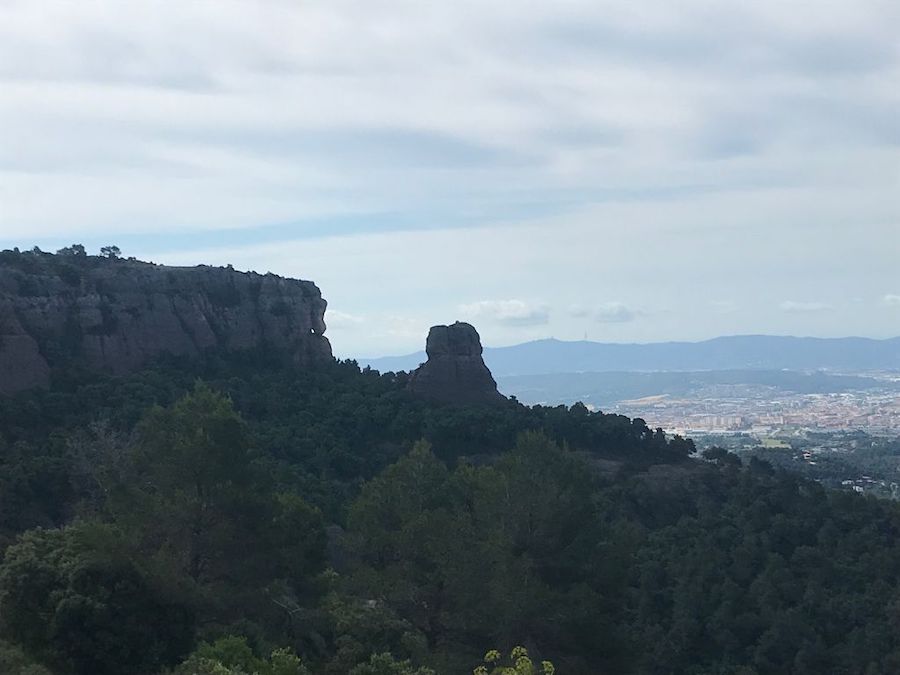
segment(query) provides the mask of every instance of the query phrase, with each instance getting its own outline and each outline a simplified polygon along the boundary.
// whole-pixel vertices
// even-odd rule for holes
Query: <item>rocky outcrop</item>
[[[183,268],[85,256],[5,252],[0,253],[0,394],[47,384],[52,368],[73,363],[114,373],[129,372],[161,354],[197,356],[208,350],[232,351],[267,346],[302,364],[331,359],[331,346],[324,335],[326,302],[313,282],[204,266]]]
[[[426,344],[427,361],[412,373],[409,386],[413,392],[424,397],[444,402],[460,404],[498,404],[506,399],[498,392],[496,383],[482,358],[482,346],[476,329],[468,323],[457,322],[451,325],[433,326],[429,332]]]

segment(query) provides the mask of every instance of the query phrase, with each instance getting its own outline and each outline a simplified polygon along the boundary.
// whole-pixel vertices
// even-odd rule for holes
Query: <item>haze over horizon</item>
[[[540,337],[522,342],[518,342],[507,344],[484,344],[485,349],[504,349],[545,342],[561,342],[569,344],[612,345],[625,346],[648,346],[672,344],[699,344],[718,341],[745,338],[786,338],[803,340],[808,339],[834,340],[849,339],[857,339],[885,341],[900,340],[900,335],[890,336],[882,338],[871,338],[867,336],[848,335],[823,338],[816,336],[794,335],[758,334],[742,334],[740,335],[721,335],[693,340],[676,340],[632,341],[628,340],[616,341],[607,341],[593,340],[581,338],[563,339],[552,336]],[[421,347],[410,352],[377,354],[338,354],[339,357],[362,358],[362,363],[383,358],[406,357],[425,353],[424,342]]]
[[[891,337],[900,334],[900,79],[900,4],[876,0],[840,1],[808,8],[767,0],[744,7],[689,1],[520,4],[491,0],[443,5],[349,1],[193,3],[170,13],[151,1],[67,3],[0,3],[0,248],[120,245],[125,254],[168,264],[225,264],[316,281],[329,302],[328,335],[338,356],[403,354],[421,349],[429,325],[461,319],[475,323],[486,345],[508,345],[551,336],[605,342],[658,342],[743,334]]]

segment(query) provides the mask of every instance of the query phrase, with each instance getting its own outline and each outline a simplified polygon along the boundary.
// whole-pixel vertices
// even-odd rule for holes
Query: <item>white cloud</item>
[[[480,298],[520,298],[524,306],[492,305],[480,329],[486,344],[508,344],[549,334],[571,339],[583,336],[585,319],[557,309],[581,302],[607,340],[689,339],[738,332],[892,335],[894,314],[852,304],[850,297],[880,298],[896,279],[897,207],[898,100],[900,2],[837,0],[808,9],[781,0],[735,3],[665,0],[509,4],[503,0],[461,0],[452,3],[244,0],[183,3],[161,12],[157,0],[0,2],[0,247],[120,244],[127,254],[186,264],[216,262],[314,279],[334,306],[363,324],[329,312],[329,333],[339,353],[387,353],[421,349],[429,325],[453,321],[465,302]],[[829,298],[834,311],[812,311],[778,305],[788,292],[798,298]],[[707,304],[709,296],[732,300],[742,311]],[[641,322],[637,308],[668,308]],[[595,297],[622,300],[595,307]]]
[[[0,123],[5,132],[0,154],[0,238],[235,228],[347,213],[411,213],[433,223],[478,215],[484,223],[534,211],[560,213],[592,201],[727,190],[756,190],[763,184],[874,189],[883,204],[895,186],[880,165],[896,161],[889,147],[900,139],[893,83],[900,67],[895,45],[898,6],[876,0],[837,0],[810,13],[775,0],[749,4],[614,0],[514,6],[500,0],[466,0],[445,4],[345,0],[300,3],[248,0],[184,4],[162,13],[154,0],[0,2]]]
[[[900,295],[896,294],[885,294],[882,299],[883,304],[893,307],[900,307]]]
[[[598,322],[607,323],[615,323],[632,321],[637,317],[639,313],[620,302],[603,303],[595,308],[594,317]]]
[[[791,313],[807,313],[820,312],[831,309],[831,305],[827,303],[816,301],[800,301],[786,300],[779,303],[779,308],[783,311]]]
[[[570,307],[569,314],[574,318],[590,318],[601,323],[623,323],[633,321],[643,313],[629,307],[624,303],[617,301],[612,301],[588,306],[577,304]]]
[[[364,322],[364,317],[328,308],[326,311],[325,320],[329,329],[343,329],[358,326]]]
[[[468,304],[461,305],[459,309],[463,316],[471,320],[485,320],[494,321],[507,326],[532,326],[548,324],[549,318],[549,308],[543,304],[534,304],[515,299],[509,300],[484,300]]]

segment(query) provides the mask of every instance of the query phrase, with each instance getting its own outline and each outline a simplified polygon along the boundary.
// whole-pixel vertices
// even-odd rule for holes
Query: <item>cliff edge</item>
[[[324,335],[326,302],[313,282],[214,267],[171,267],[136,261],[80,255],[53,255],[42,253],[4,251],[0,253],[0,393],[10,393],[48,384],[52,368],[73,364],[114,373],[131,372],[159,354],[197,356],[208,350],[233,351],[264,346],[279,351],[300,364],[332,359],[331,346]]]

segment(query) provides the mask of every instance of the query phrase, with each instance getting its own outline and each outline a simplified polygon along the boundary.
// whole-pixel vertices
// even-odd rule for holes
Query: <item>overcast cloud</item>
[[[550,316],[550,309],[544,303],[531,303],[520,300],[515,299],[511,300],[484,300],[460,306],[459,311],[464,318],[471,321],[493,321],[504,325],[513,327],[543,325],[548,323]]]
[[[181,264],[223,264],[314,279],[330,303],[328,333],[339,355],[371,355],[420,349],[429,324],[471,317],[489,345],[543,337],[635,340],[695,339],[737,333],[900,335],[900,306],[896,301],[900,247],[900,4],[891,0],[846,0],[827,3],[652,1],[510,3],[498,0],[434,3],[325,0],[229,2],[0,0],[0,247],[119,244],[128,255]]]

